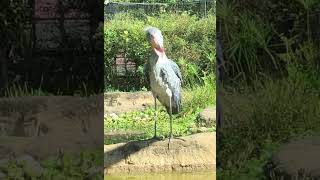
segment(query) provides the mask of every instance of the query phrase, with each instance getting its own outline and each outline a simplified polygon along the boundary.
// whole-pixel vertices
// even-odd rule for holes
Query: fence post
[[[199,4],[200,2],[200,7],[201,15],[205,17],[207,16],[207,0],[200,0]]]
[[[1,73],[2,87],[0,88],[6,89],[8,85],[8,61],[6,51],[7,49],[5,48],[4,50],[0,50],[0,57],[1,69]]]

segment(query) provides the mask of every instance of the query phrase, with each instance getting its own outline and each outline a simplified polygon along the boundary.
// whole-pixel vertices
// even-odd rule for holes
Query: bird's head
[[[154,27],[148,27],[144,29],[148,40],[152,48],[157,55],[161,56],[165,54],[165,52],[163,38],[161,31],[158,28]]]

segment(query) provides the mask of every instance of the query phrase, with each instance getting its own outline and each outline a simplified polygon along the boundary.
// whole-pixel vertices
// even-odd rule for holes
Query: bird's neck
[[[153,48],[153,52],[158,56],[161,57],[161,58],[166,56],[165,51],[165,49],[163,48]]]

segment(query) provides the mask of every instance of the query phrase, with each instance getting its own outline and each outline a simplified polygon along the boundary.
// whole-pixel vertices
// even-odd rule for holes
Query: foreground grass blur
[[[220,97],[223,99],[223,103],[230,106],[223,106],[223,125],[219,132],[220,137],[218,145],[217,157],[219,157],[217,173],[219,179],[265,179],[264,166],[271,159],[272,153],[276,151],[280,145],[285,143],[293,138],[314,135],[320,135],[320,98],[318,89],[313,82],[307,79],[302,79],[300,74],[295,82],[289,79],[277,81],[267,81],[255,90],[248,88],[243,88],[241,92],[223,90]]]
[[[83,151],[79,154],[64,153],[41,160],[39,162],[44,169],[41,176],[34,175],[38,173],[31,173],[37,168],[24,165],[21,165],[21,163],[17,163],[16,159],[10,159],[7,163],[3,160],[2,163],[1,170],[7,174],[7,179],[22,180],[26,179],[39,180],[62,179],[68,179],[73,180],[84,179],[101,180],[103,179],[102,167],[104,159],[104,154],[100,149],[98,150],[93,150]]]

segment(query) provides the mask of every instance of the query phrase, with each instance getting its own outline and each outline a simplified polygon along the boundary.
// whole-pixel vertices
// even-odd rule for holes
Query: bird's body
[[[151,90],[155,100],[155,109],[156,111],[156,100],[157,98],[160,102],[166,109],[169,114],[170,118],[170,129],[169,146],[170,144],[170,139],[172,136],[172,114],[178,114],[181,110],[181,84],[182,78],[180,70],[177,64],[166,56],[163,44],[163,37],[160,30],[154,27],[150,27],[145,30],[152,49],[151,55],[148,62],[145,65],[144,72],[145,70],[145,76],[149,84],[150,84]],[[157,116],[155,111],[155,130],[154,137],[156,137]]]
[[[180,112],[181,108],[181,93],[180,89],[181,83],[181,75],[180,70],[176,68],[178,67],[175,62],[169,59],[165,56],[161,57],[154,53],[153,52],[147,64],[148,68],[147,75],[154,98],[155,96],[159,100],[162,105],[166,107],[167,112],[169,112],[170,104],[170,96],[171,99],[172,114],[176,114]]]

